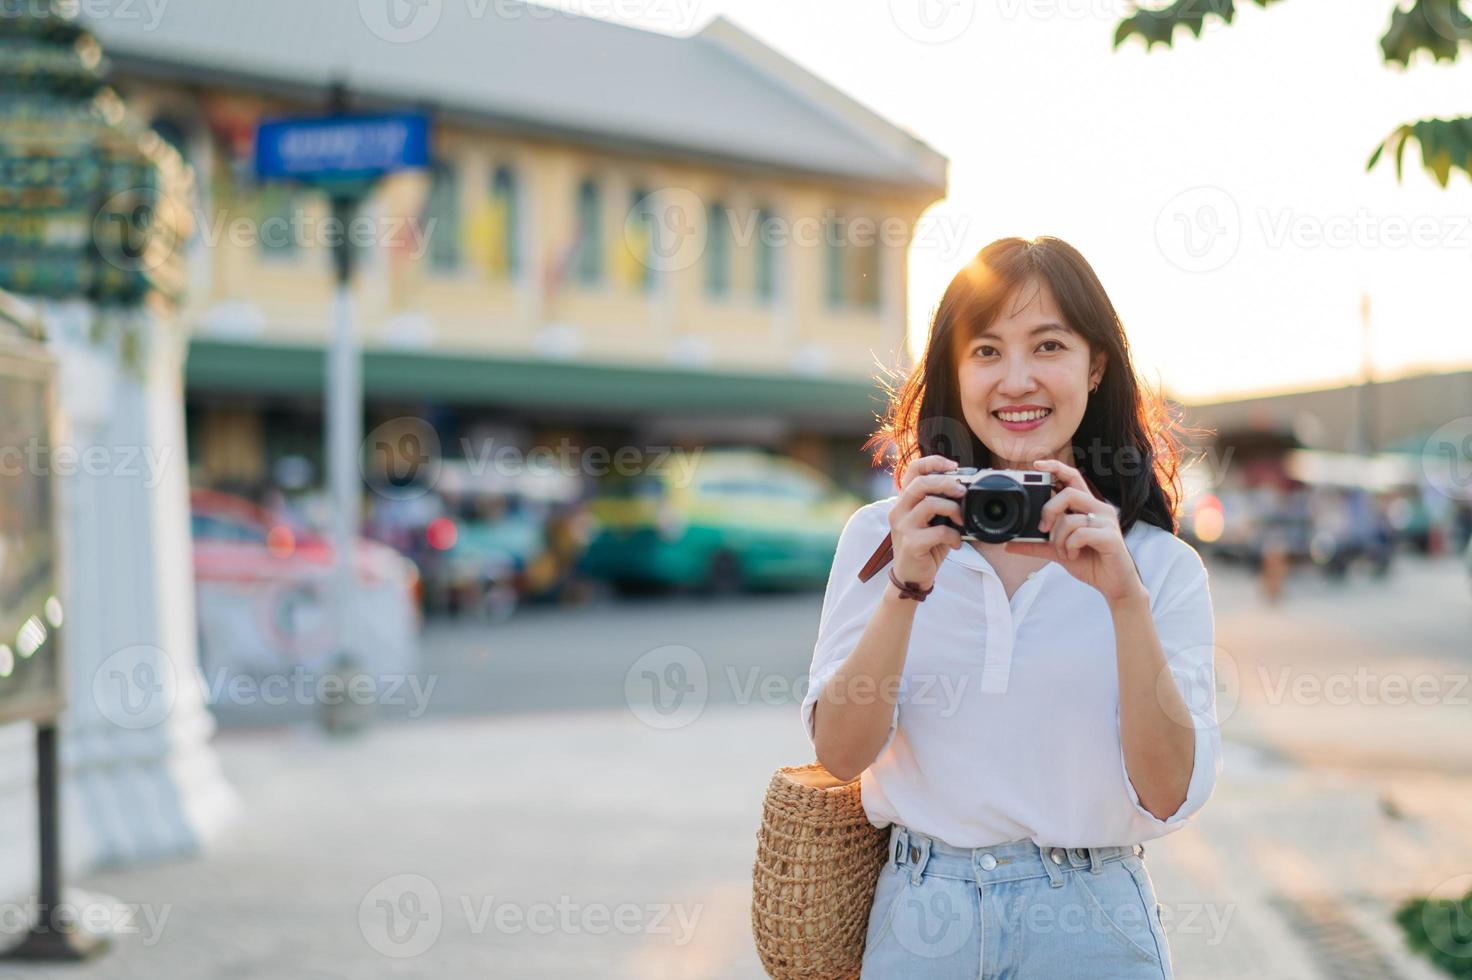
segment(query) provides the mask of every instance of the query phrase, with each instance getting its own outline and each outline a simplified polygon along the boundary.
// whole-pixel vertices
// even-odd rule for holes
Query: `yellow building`
[[[264,117],[321,112],[332,83],[345,85],[352,111],[423,109],[433,119],[435,168],[384,183],[349,232],[357,245],[357,300],[369,426],[398,415],[424,415],[448,437],[488,423],[528,441],[571,430],[611,440],[736,441],[774,445],[853,475],[862,471],[855,438],[871,429],[880,404],[875,370],[904,359],[907,247],[921,213],[945,193],[946,161],[938,153],[719,17],[687,37],[644,31],[510,1],[411,5],[408,19],[381,19],[356,0],[194,0],[158,8],[156,19],[108,17],[91,24],[112,63],[115,85],[199,170],[195,223],[186,318],[192,337],[187,372],[190,433],[198,481],[247,482],[266,477],[273,459],[296,453],[318,458],[320,398],[331,293],[328,205],[313,191],[256,185],[250,166],[254,127]]]

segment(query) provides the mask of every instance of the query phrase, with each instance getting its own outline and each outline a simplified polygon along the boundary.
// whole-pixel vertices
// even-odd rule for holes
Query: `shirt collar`
[[[979,571],[995,574],[994,569],[971,543],[963,540],[960,548],[948,551],[945,557],[967,568]]]

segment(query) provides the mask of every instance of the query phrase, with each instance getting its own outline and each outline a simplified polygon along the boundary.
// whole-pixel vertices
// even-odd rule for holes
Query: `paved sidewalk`
[[[247,805],[241,826],[203,859],[87,876],[80,885],[138,906],[134,933],[119,937],[107,959],[84,967],[15,969],[5,975],[86,980],[315,980],[381,978],[762,978],[749,933],[749,878],[762,791],[773,768],[810,757],[793,707],[711,705],[693,724],[673,732],[650,728],[624,709],[432,721],[379,727],[358,741],[331,741],[307,728],[227,735],[218,742],[225,766]],[[1187,829],[1148,845],[1147,863],[1165,907],[1179,977],[1367,977],[1422,980],[1434,974],[1404,954],[1388,916],[1395,899],[1472,867],[1472,811],[1447,820],[1449,805],[1472,809],[1472,795],[1457,777],[1425,775],[1376,781],[1278,766],[1233,743],[1220,787],[1205,811]],[[1383,792],[1394,793],[1400,816],[1387,816],[1379,802]]]

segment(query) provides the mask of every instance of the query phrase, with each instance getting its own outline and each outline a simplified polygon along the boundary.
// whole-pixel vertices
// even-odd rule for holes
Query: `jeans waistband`
[[[1095,874],[1101,873],[1103,863],[1123,860],[1131,855],[1144,858],[1144,845],[1071,848],[1039,845],[1028,838],[979,848],[959,848],[896,823],[891,825],[887,863],[908,869],[913,883],[919,884],[923,875],[935,875],[985,884],[1047,876],[1052,887],[1063,887],[1063,874],[1086,869]]]

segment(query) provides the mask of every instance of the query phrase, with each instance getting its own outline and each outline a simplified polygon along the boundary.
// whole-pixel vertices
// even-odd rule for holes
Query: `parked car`
[[[191,518],[201,662],[208,676],[222,669],[261,677],[299,667],[324,671],[334,658],[329,615],[334,564],[334,547],[324,536],[238,497],[198,488],[191,493]],[[413,563],[386,545],[360,537],[354,557],[357,587],[350,612],[348,646],[364,670],[387,673],[409,671],[416,656],[419,625],[419,575]]]
[[[690,475],[669,470],[609,479],[589,505],[595,530],[581,567],[586,574],[625,589],[653,585],[690,587],[712,592],[730,592],[744,587],[819,584],[826,581],[842,526],[863,501],[836,487],[828,477],[803,463],[756,450],[707,449],[699,454]]]
[[[413,551],[423,576],[426,607],[433,612],[467,613],[493,622],[509,616],[523,598],[557,587],[559,570],[546,567],[561,543],[557,538],[557,514],[579,496],[578,480],[570,474],[505,471],[497,467],[474,465],[464,460],[445,460],[431,495],[426,497],[425,515],[429,518],[417,535]]]

